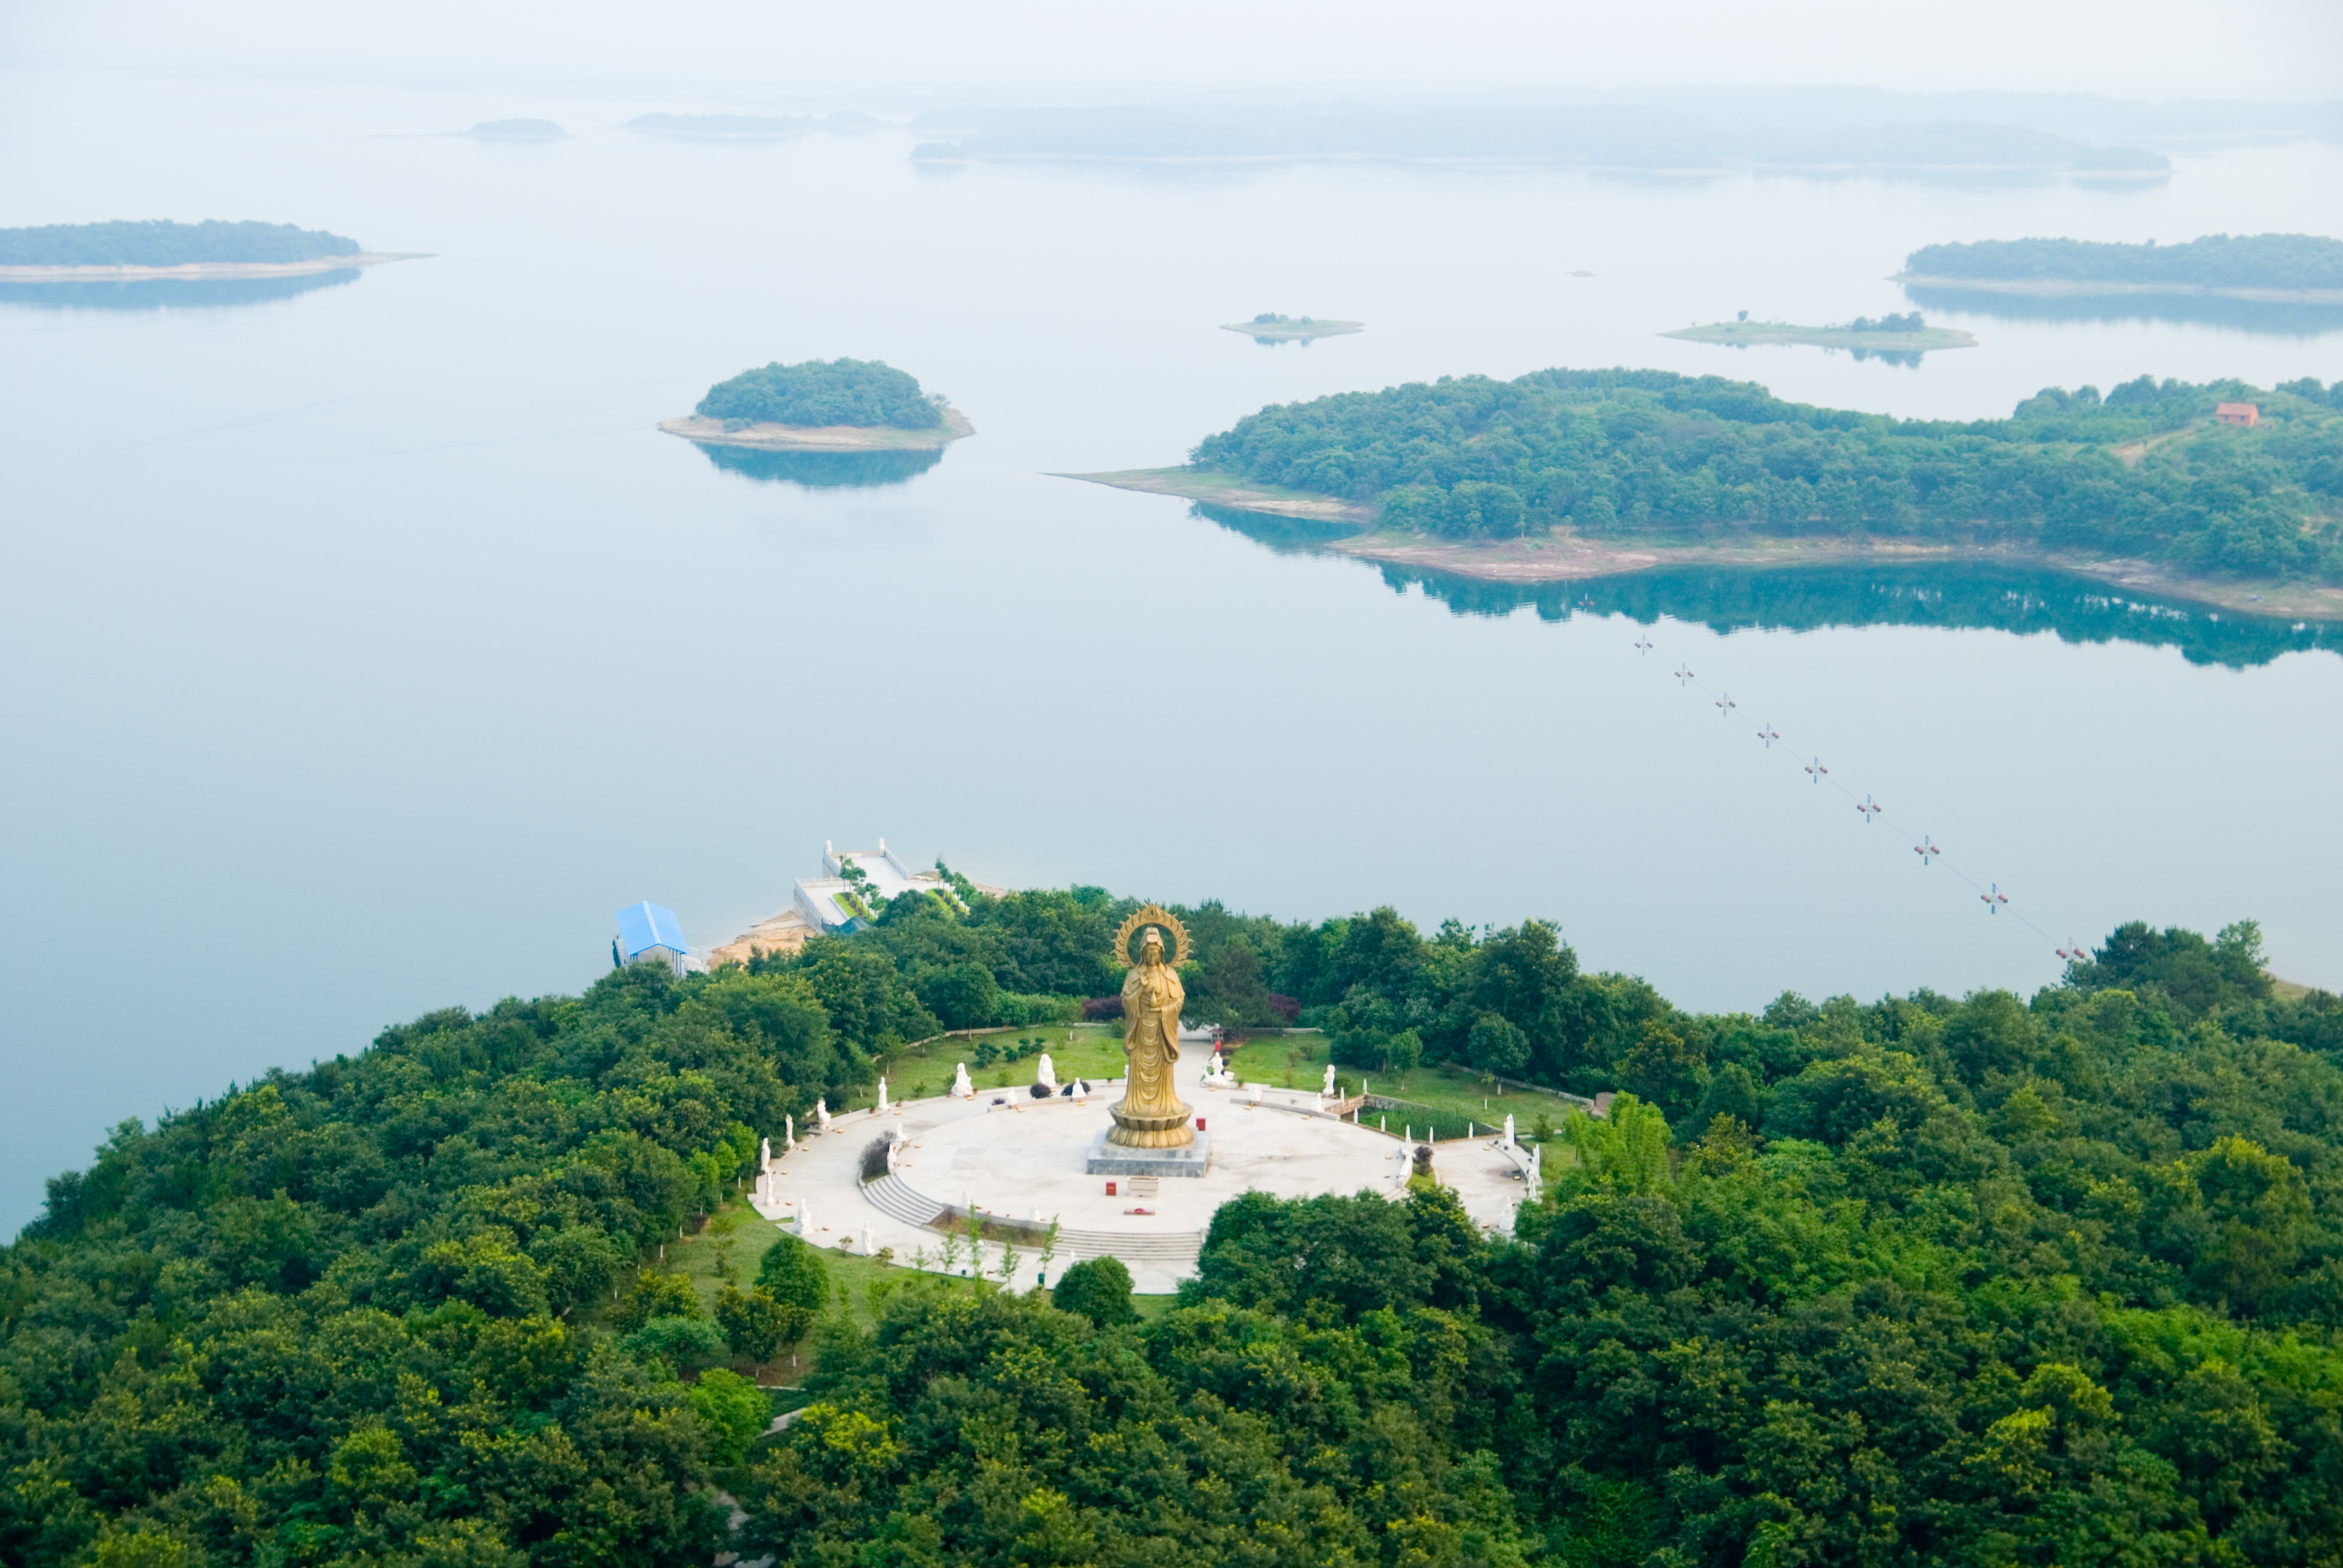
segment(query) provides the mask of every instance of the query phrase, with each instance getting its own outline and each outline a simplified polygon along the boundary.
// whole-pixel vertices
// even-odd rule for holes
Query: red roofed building
[[[2249,427],[2258,424],[2258,406],[2251,403],[2224,402],[2217,406],[2216,418],[2224,425]]]

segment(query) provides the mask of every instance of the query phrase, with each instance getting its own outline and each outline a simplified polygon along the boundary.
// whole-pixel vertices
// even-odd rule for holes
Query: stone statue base
[[[1169,1111],[1141,1114],[1128,1111],[1129,1096],[1110,1107],[1110,1113],[1116,1125],[1105,1137],[1110,1143],[1131,1149],[1170,1149],[1188,1146],[1194,1138],[1192,1108],[1173,1098]]]
[[[1140,1176],[1201,1177],[1208,1172],[1212,1134],[1188,1129],[1192,1141],[1182,1147],[1133,1148],[1109,1142],[1110,1133],[1102,1131],[1091,1141],[1086,1164],[1087,1174],[1125,1178]]]

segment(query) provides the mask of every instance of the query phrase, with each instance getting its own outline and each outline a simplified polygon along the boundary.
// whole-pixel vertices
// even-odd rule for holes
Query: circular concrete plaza
[[[974,1101],[922,1100],[833,1119],[831,1129],[776,1157],[755,1205],[760,1213],[805,1234],[817,1244],[858,1252],[887,1248],[900,1265],[924,1252],[930,1268],[940,1269],[944,1224],[971,1203],[987,1218],[1037,1228],[1061,1225],[1050,1282],[1072,1262],[1109,1253],[1123,1259],[1141,1293],[1166,1293],[1196,1271],[1196,1258],[1214,1210],[1247,1191],[1290,1198],[1369,1191],[1392,1200],[1403,1196],[1412,1154],[1397,1120],[1382,1132],[1372,1111],[1360,1125],[1324,1115],[1311,1094],[1267,1088],[1254,1104],[1252,1088],[1182,1091],[1211,1134],[1211,1166],[1202,1177],[1161,1177],[1151,1192],[1124,1177],[1086,1174],[1085,1166],[1120,1087],[1101,1084],[1081,1104],[1066,1098],[1035,1101],[1024,1088],[980,1092]],[[1503,1232],[1525,1193],[1523,1154],[1483,1138],[1434,1145],[1434,1174],[1457,1193],[1475,1223]],[[892,1175],[867,1183],[860,1180],[861,1152],[892,1128],[903,1137]],[[1031,1242],[1021,1243],[1019,1282],[1029,1283],[1039,1259]],[[1000,1247],[987,1245],[985,1267],[997,1267]]]

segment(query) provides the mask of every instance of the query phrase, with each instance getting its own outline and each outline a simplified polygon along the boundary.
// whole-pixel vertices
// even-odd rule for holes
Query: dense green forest
[[[2107,243],[2053,237],[1940,244],[1922,247],[1906,257],[1905,272],[1917,276],[2001,281],[2045,280],[2189,287],[2240,287],[2284,290],[2343,288],[2343,239],[2298,234],[2216,235],[2176,245]]]
[[[930,429],[944,424],[942,399],[923,395],[916,377],[879,362],[841,358],[829,362],[815,360],[789,366],[775,362],[743,372],[711,387],[694,410],[701,417],[752,423],[767,422],[802,427],[849,426]]]
[[[708,1316],[659,1250],[727,1198],[780,1115],[866,1081],[890,1050],[944,1023],[1071,1010],[1112,990],[1099,954],[1131,902],[1091,888],[987,898],[956,880],[965,912],[932,894],[895,899],[867,930],[709,976],[618,970],[581,996],[432,1013],[306,1072],[278,1072],[147,1127],[126,1122],[0,1260],[0,1560],[36,1567],[704,1565],[720,1547],[799,1564],[1155,1564],[2324,1563],[2343,1550],[2343,1002],[2274,995],[2249,922],[2214,938],[2127,925],[2039,994],[1775,1000],[1760,1014],[1688,1015],[1634,978],[1584,972],[1550,924],[1422,932],[1388,910],[1308,924],[1192,909],[1194,1017],[1318,1021],[1349,1060],[1450,1056],[1564,1086],[1626,1089],[1607,1119],[1554,1129],[1547,1191],[1508,1237],[1479,1233],[1433,1181],[1397,1204],[1367,1195],[1225,1206],[1173,1310],[1137,1322],[1116,1269],[1089,1266],[1051,1297],[901,1272],[881,1280],[876,1326],[829,1310],[813,1328],[812,1404],[781,1434],[737,1372],[827,1304],[818,1253],[784,1241]],[[719,1486],[747,1515],[729,1539]]]
[[[346,236],[280,224],[209,220],[189,225],[162,219],[48,226],[0,229],[0,266],[165,266],[200,263],[288,263],[360,254],[363,247]]]
[[[1777,400],[1757,384],[1651,370],[1544,370],[1507,382],[1469,376],[1270,407],[1200,442],[1192,463],[1271,483],[1379,504],[1383,527],[1498,540],[1565,526],[1590,535],[1868,535],[2016,544],[2159,558],[2192,570],[2343,577],[2343,391],[2306,378],[2267,392],[2236,381],[2200,386],[2143,377],[2113,388],[2046,389],[2020,404],[2008,420],[1912,421]],[[2216,426],[2208,417],[2223,399],[2258,402],[2263,423],[2247,430]]]

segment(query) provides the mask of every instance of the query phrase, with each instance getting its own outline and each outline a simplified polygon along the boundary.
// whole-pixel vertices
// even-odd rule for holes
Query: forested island
[[[2266,391],[2236,382],[2195,385],[2143,377],[2107,391],[2045,389],[2005,420],[1913,421],[1785,402],[1755,383],[1652,370],[1553,370],[1505,382],[1467,376],[1269,407],[1199,443],[1187,467],[1075,477],[1228,505],[1357,522],[1368,531],[1334,548],[1369,558],[1516,580],[1575,578],[1694,559],[1763,564],[1857,552],[2027,557],[2121,580],[2163,578],[2165,591],[2244,604],[2247,579],[2308,585],[2271,606],[2335,617],[2343,610],[2343,390],[2307,379]],[[2221,402],[2255,404],[2258,422],[2236,429],[2213,418]]]
[[[2176,245],[2102,243],[2063,238],[2035,238],[1932,245],[1911,253],[1896,280],[1918,286],[1937,285],[2015,292],[2066,293],[2110,291],[2215,294],[2250,298],[2343,303],[2343,239],[2297,234],[2216,235]]]
[[[1857,316],[1849,323],[1815,327],[1776,322],[1751,322],[1745,314],[1740,319],[1675,330],[1662,336],[1681,339],[1739,347],[1769,344],[1788,344],[1851,349],[1859,358],[1875,355],[1901,358],[1916,364],[1920,355],[1929,351],[1976,346],[1976,339],[1966,331],[1929,327],[1918,312],[1888,314],[1878,318]]]
[[[1245,1198],[1222,1209],[1177,1299],[1135,1302],[1115,1267],[1085,1263],[1048,1292],[921,1274],[779,1239],[727,1271],[759,1132],[814,1105],[859,1106],[909,1042],[945,1026],[1071,1017],[1116,987],[1101,957],[1134,901],[1089,888],[995,896],[895,899],[868,930],[700,976],[638,964],[578,995],[431,1012],[305,1071],[277,1071],[147,1126],[126,1121],[0,1258],[0,1556],[25,1568],[706,1565],[719,1551],[789,1564],[1388,1564],[2324,1563],[2343,1548],[2343,1001],[2272,985],[2249,921],[2215,936],[2126,924],[2040,992],[1776,999],[1757,1013],[1688,1013],[1633,976],[1586,971],[1548,923],[1423,932],[1388,909],[1312,923],[1189,908],[1191,1020],[1315,1025],[1342,1060],[1395,1077],[1437,1060],[1580,1092],[1621,1091],[1606,1116],[1525,1122],[1548,1177],[1509,1233],[1478,1231],[1433,1171],[1403,1197]],[[802,1387],[767,1397],[751,1375],[803,1355]]]
[[[138,276],[158,272],[179,277],[290,276],[414,257],[399,253],[368,253],[354,238],[286,224],[207,220],[191,225],[164,219],[45,226],[0,229],[0,277],[21,281]]]
[[[1364,323],[1302,317],[1297,318],[1266,311],[1245,322],[1225,324],[1222,329],[1249,335],[1260,342],[1308,341],[1322,337],[1350,334],[1363,331]]]
[[[916,377],[880,362],[842,358],[787,365],[776,362],[745,371],[712,387],[689,417],[662,422],[659,428],[698,442],[779,448],[852,449],[937,447],[973,433],[972,426],[940,395],[924,394]]]

